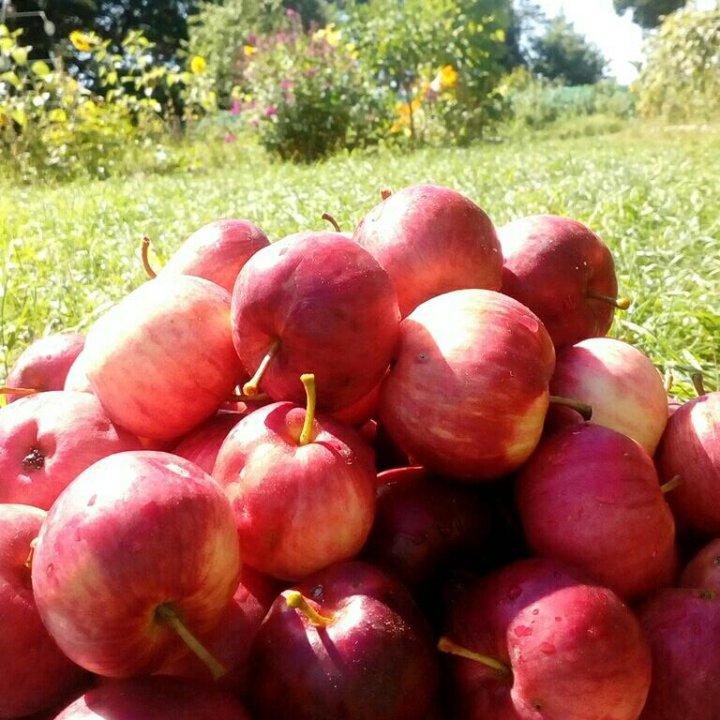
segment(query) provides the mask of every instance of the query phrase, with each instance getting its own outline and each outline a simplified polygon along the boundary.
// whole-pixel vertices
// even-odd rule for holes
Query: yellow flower
[[[440,80],[441,89],[453,88],[457,83],[459,75],[456,69],[451,65],[445,65],[440,70],[438,75]]]
[[[331,24],[326,27],[320,29],[315,32],[312,37],[313,41],[320,41],[324,40],[328,45],[334,48],[339,45],[342,33],[341,30],[337,30],[333,24]]]
[[[75,30],[70,33],[69,38],[71,43],[78,51],[85,52],[89,52],[95,44],[95,38],[90,34],[84,33],[79,30]]]
[[[252,46],[253,45],[246,44],[243,48],[243,52],[245,56],[250,57],[256,52],[256,47]]]
[[[206,61],[204,57],[197,55],[192,58],[190,65],[190,68],[193,74],[201,74],[205,71],[206,67]]]

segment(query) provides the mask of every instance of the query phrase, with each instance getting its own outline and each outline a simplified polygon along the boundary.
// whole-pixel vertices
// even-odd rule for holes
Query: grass
[[[150,235],[159,265],[194,230],[214,218],[233,216],[254,220],[274,239],[300,229],[325,227],[320,214],[330,211],[348,231],[379,199],[379,189],[423,182],[445,184],[465,193],[482,206],[498,226],[518,216],[535,213],[565,214],[585,222],[603,237],[614,253],[621,290],[635,299],[630,311],[618,315],[612,333],[642,348],[663,373],[672,372],[680,395],[689,394],[691,372],[703,369],[709,389],[720,387],[720,129],[632,126],[614,135],[565,138],[537,136],[467,149],[425,149],[406,154],[383,152],[336,158],[312,167],[272,163],[256,152],[230,147],[225,167],[201,166],[193,171],[56,185],[10,186],[0,181],[0,252],[3,258],[0,305],[0,378],[33,337],[67,328],[86,329],[96,315],[144,280],[139,254],[141,236]]]

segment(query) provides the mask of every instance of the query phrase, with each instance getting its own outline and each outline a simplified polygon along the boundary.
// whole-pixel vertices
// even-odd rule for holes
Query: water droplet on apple
[[[540,609],[536,608],[532,610],[532,615],[537,616],[539,614],[539,610]]]

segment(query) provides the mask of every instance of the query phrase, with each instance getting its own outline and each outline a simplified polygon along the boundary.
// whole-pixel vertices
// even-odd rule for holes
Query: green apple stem
[[[253,397],[259,394],[258,389],[264,375],[271,362],[279,350],[280,346],[280,338],[273,340],[268,351],[261,361],[255,373],[250,380],[243,385],[242,394]]]
[[[612,305],[622,310],[627,310],[630,306],[632,302],[630,298],[626,297],[614,297],[598,293],[588,290],[586,297],[602,301]]]
[[[472,651],[457,644],[444,635],[438,642],[437,648],[442,652],[460,657],[481,663],[494,670],[504,676],[511,676],[512,672],[509,667],[492,657]]]
[[[696,372],[692,374],[691,379],[696,392],[699,397],[703,396],[707,394],[707,392],[704,386],[704,380],[702,372]]]
[[[304,596],[298,591],[292,590],[288,590],[283,593],[287,605],[291,608],[296,609],[303,613],[312,624],[318,627],[325,627],[333,622],[333,617],[322,615],[309,604]]]
[[[666,483],[662,484],[660,488],[663,494],[670,492],[677,488],[681,483],[681,477],[679,474],[674,476]]]
[[[312,439],[312,435],[316,406],[316,393],[315,376],[311,373],[304,373],[300,378],[305,389],[306,397],[306,412],[303,427],[298,440],[299,445],[307,445]]]
[[[340,233],[341,229],[338,223],[334,217],[326,212],[322,214],[321,218],[329,222],[334,228],[336,232]]]
[[[149,250],[151,242],[148,236],[144,236],[142,240],[141,252],[141,256],[144,269],[148,277],[151,279],[155,278],[157,274],[150,264],[149,257]]]
[[[674,383],[674,378],[672,373],[668,372],[665,377],[664,382],[664,386],[666,393],[670,393]]]
[[[592,407],[588,404],[571,398],[567,398],[560,396],[550,395],[549,400],[551,404],[565,406],[575,410],[582,416],[584,420],[589,421],[592,416]]]
[[[40,392],[39,390],[32,388],[13,387],[5,386],[0,386],[0,394],[12,394],[20,396],[27,396],[36,394]]]
[[[227,673],[227,669],[211,654],[199,640],[187,627],[173,606],[169,602],[157,607],[156,612],[157,618],[162,622],[167,624],[174,630],[190,649],[209,669],[214,679],[216,680]]]
[[[387,199],[392,195],[392,191],[390,189],[386,188],[380,191],[380,193],[382,200],[386,200]]]

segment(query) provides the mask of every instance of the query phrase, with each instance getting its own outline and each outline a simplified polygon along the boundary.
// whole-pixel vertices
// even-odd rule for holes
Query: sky
[[[630,13],[618,17],[613,8],[613,0],[536,0],[547,17],[551,18],[563,12],[568,20],[573,23],[576,31],[582,34],[599,47],[609,62],[608,74],[623,84],[628,84],[636,77],[637,71],[632,62],[641,60],[643,35],[641,28],[632,22]],[[700,0],[694,5],[707,8],[713,7],[715,0]]]

